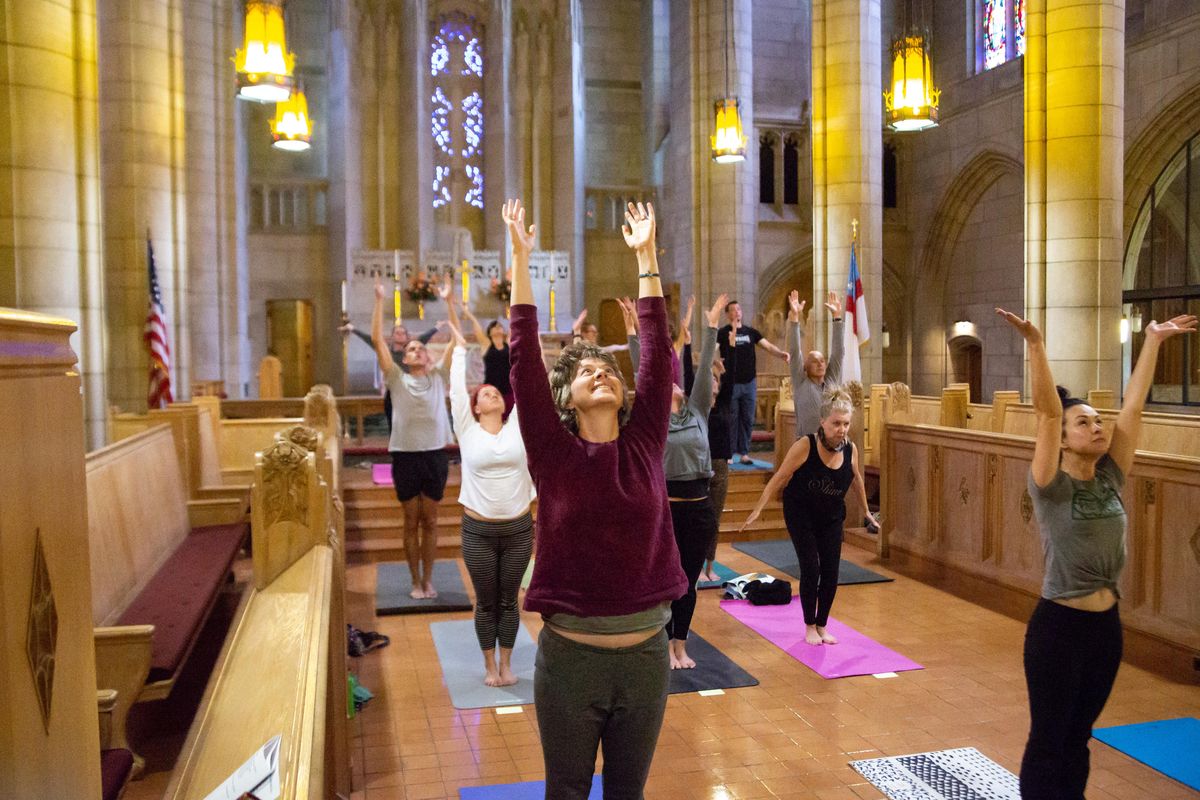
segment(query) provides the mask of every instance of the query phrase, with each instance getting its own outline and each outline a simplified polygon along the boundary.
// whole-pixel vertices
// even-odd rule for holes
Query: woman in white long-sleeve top
[[[535,495],[515,411],[504,421],[505,399],[498,388],[485,382],[469,394],[466,382],[466,346],[451,299],[449,305],[454,344],[450,373],[451,410],[460,450],[462,473],[459,501],[464,507],[462,522],[462,553],[476,593],[474,623],[486,670],[485,685],[506,686],[518,682],[511,670],[511,656],[519,626],[518,592],[532,552],[533,524],[529,507]]]

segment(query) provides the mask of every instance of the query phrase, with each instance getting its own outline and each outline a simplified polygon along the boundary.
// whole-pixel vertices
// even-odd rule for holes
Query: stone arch
[[[936,210],[926,236],[917,274],[928,278],[935,285],[943,284],[948,272],[950,258],[967,220],[979,199],[998,180],[1007,174],[1024,175],[1021,162],[1009,155],[993,150],[984,150],[977,154],[962,168],[951,182]]]
[[[1170,159],[1194,136],[1200,131],[1200,83],[1188,88],[1154,117],[1134,140],[1126,142],[1124,172],[1124,203],[1122,237],[1123,254],[1127,256],[1134,225],[1142,204],[1149,195],[1151,188]]]
[[[786,295],[792,289],[799,289],[802,296],[812,296],[812,247],[810,243],[777,258],[759,274],[756,307],[760,313],[786,308]]]

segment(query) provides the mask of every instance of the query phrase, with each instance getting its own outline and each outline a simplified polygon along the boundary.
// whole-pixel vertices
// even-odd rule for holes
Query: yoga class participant
[[[485,382],[468,394],[466,379],[466,342],[458,326],[452,297],[449,304],[451,330],[455,339],[450,371],[451,409],[460,450],[462,475],[458,500],[464,507],[461,530],[463,559],[475,589],[474,625],[486,667],[485,685],[508,686],[518,682],[511,669],[511,658],[519,626],[518,591],[531,554],[533,541],[533,524],[529,508],[535,495],[515,412],[504,421],[505,401],[498,388]]]
[[[729,462],[732,456],[730,428],[730,386],[724,379],[724,365],[718,357],[712,361],[712,373],[714,386],[715,400],[708,418],[708,435],[713,474],[710,484],[710,498],[717,524],[713,531],[705,551],[705,563],[700,577],[708,583],[719,579],[714,569],[720,524],[728,489]]]
[[[725,310],[729,323],[718,330],[718,345],[731,385],[732,433],[733,437],[732,448],[735,455],[741,453],[741,463],[749,465],[754,461],[749,455],[756,412],[757,384],[756,347],[760,347],[789,363],[790,355],[773,344],[754,328],[742,324],[742,311],[739,303],[735,300],[728,303]]]
[[[499,390],[505,402],[505,415],[512,410],[512,391],[510,381],[510,350],[507,331],[498,319],[489,323],[485,332],[467,305],[463,305],[463,314],[472,324],[475,336],[482,349],[481,354],[484,367],[484,383],[492,386]]]
[[[616,299],[622,311],[626,329],[627,339],[626,349],[630,349],[632,358],[632,350],[637,340],[639,327],[638,308],[629,297]],[[668,336],[671,343],[670,355],[671,361],[671,376],[673,384],[677,386],[683,386],[683,366],[674,345],[676,340],[672,329],[673,325],[668,322]],[[636,376],[637,365],[635,363],[634,368]]]
[[[588,311],[585,307],[572,323],[572,329],[573,339],[572,343],[577,344],[581,342],[596,345],[598,345],[598,328],[594,323],[586,321]]]
[[[670,665],[672,669],[691,669],[697,665],[686,653],[686,644],[696,603],[696,582],[699,577],[708,547],[717,528],[717,520],[709,496],[709,487],[712,471],[708,437],[708,416],[714,402],[713,380],[699,380],[689,395],[676,383],[672,388],[671,410],[664,460],[664,471],[675,539],[680,555],[681,565],[688,582],[687,593],[671,603],[671,619],[666,628],[670,642]],[[716,331],[727,296],[722,293],[706,316],[708,324],[703,330],[700,357],[701,363],[712,363],[716,347]],[[630,352],[635,370],[639,367],[640,343],[636,336],[630,338]]]
[[[816,431],[796,441],[789,449],[780,467],[769,481],[742,529],[756,520],[767,502],[782,486],[784,518],[800,566],[799,591],[806,627],[805,641],[810,645],[837,644],[837,639],[825,629],[837,589],[845,512],[844,498],[853,483],[864,509],[868,508],[857,448],[848,438],[853,406],[849,395],[840,389],[826,392],[819,411],[820,421]],[[865,509],[868,520],[877,525],[874,514]]]
[[[1028,624],[1024,646],[1024,665],[1030,705],[1030,730],[1019,773],[1022,800],[1083,800],[1089,773],[1089,742],[1093,725],[1107,701],[1119,667],[1123,643],[1118,607],[1120,574],[1125,562],[1127,520],[1121,494],[1137,448],[1144,405],[1152,384],[1160,346],[1169,337],[1197,330],[1197,317],[1183,314],[1163,323],[1148,324],[1136,364],[1125,387],[1124,402],[1109,437],[1101,417],[1090,405],[1055,386],[1041,332],[1029,321],[997,307],[996,312],[1019,332],[1026,341],[1037,426],[1036,441],[1027,486],[1041,535],[1045,569],[1041,597]]]
[[[797,439],[815,431],[820,423],[820,410],[824,393],[840,384],[844,345],[844,335],[841,304],[837,292],[829,292],[825,306],[831,314],[830,357],[828,361],[819,350],[804,352],[804,302],[800,302],[798,292],[794,290],[789,293],[788,333],[786,339],[786,347],[790,356],[789,363],[795,410],[795,435]]]
[[[603,792],[606,798],[641,798],[663,719],[670,675],[666,626],[672,602],[688,590],[672,530],[662,465],[671,404],[670,347],[656,254],[653,207],[629,204],[623,237],[637,255],[643,356],[638,375],[638,401],[633,405],[614,358],[591,343],[565,347],[548,378],[538,344],[537,309],[534,305],[528,266],[535,228],[526,229],[520,201],[509,200],[503,212],[513,246],[512,381],[531,474],[539,493],[535,566],[524,609],[543,615],[535,675],[535,703],[545,765],[547,798],[582,800],[589,795],[598,747],[604,747]]]
[[[403,360],[404,349],[410,340],[408,332],[405,326],[397,321],[393,326],[391,334],[390,347],[394,362],[404,369]],[[340,332],[353,334],[374,349],[372,335],[356,329],[352,323],[348,322],[339,328]],[[390,434],[392,422],[392,415],[391,392],[385,388],[383,397],[384,401],[384,414]],[[446,323],[440,320],[436,325],[423,333],[416,339],[426,346]]]
[[[397,497],[403,507],[405,552],[412,579],[411,596],[416,599],[437,597],[432,578],[437,544],[437,513],[448,475],[448,456],[445,449],[453,440],[445,403],[446,391],[443,375],[453,350],[448,346],[436,370],[425,344],[411,339],[405,347],[402,359],[403,369],[393,359],[388,343],[384,338],[382,324],[385,289],[376,277],[374,307],[372,319],[372,339],[378,361],[392,398],[392,420],[389,448],[392,459],[392,477]]]

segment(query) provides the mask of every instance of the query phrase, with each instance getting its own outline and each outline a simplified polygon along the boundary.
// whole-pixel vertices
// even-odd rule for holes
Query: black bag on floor
[[[769,582],[753,581],[746,585],[744,592],[748,601],[753,605],[786,605],[790,603],[792,595],[791,583],[786,580],[776,579]]]

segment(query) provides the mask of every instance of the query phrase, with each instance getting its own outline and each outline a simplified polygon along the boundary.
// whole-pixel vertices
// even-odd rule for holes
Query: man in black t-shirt
[[[734,460],[741,454],[741,463],[746,464],[753,463],[749,453],[756,408],[756,345],[788,363],[790,355],[773,344],[754,328],[742,325],[742,312],[738,301],[731,301],[726,306],[725,311],[729,323],[718,330],[718,343],[731,387],[731,425],[732,451]]]

